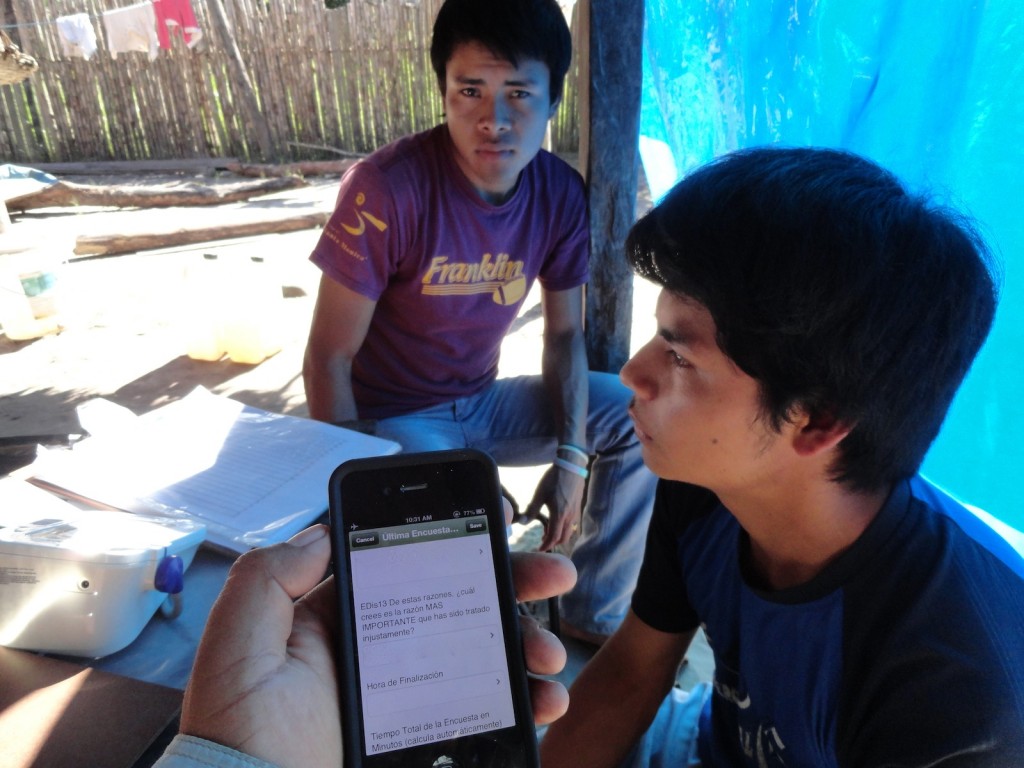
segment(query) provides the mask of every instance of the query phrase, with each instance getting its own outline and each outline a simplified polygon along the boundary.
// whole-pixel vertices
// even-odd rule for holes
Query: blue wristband
[[[585,479],[589,476],[589,471],[584,467],[579,466],[556,456],[553,461],[554,465],[560,468],[573,473]]]
[[[564,450],[564,451],[575,454],[584,459],[584,461],[589,463],[590,459],[590,455],[584,449],[572,444],[565,443],[558,445],[557,450],[560,451]]]

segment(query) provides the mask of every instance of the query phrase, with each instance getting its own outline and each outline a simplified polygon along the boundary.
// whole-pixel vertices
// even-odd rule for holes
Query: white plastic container
[[[204,255],[202,260],[189,265],[186,278],[189,294],[185,303],[188,313],[187,329],[188,335],[187,354],[194,359],[219,360],[225,355],[235,363],[257,364],[281,350],[283,299],[281,286],[269,265],[260,257]]]
[[[8,338],[12,340],[28,340],[61,330],[58,308],[58,280],[59,260],[39,250],[29,248],[13,252],[0,250],[0,325]]]
[[[225,356],[223,323],[225,315],[224,305],[224,292],[228,286],[223,264],[215,254],[203,254],[201,258],[188,263],[185,272],[185,295],[182,301],[184,313],[182,323],[185,336],[186,355],[194,360],[216,361]]]
[[[227,316],[224,325],[224,345],[229,359],[237,363],[256,364],[277,353],[281,349],[283,297],[280,281],[276,279],[271,267],[260,257],[236,259],[228,262],[231,285]]]
[[[33,503],[0,511],[0,646],[86,657],[102,657],[129,646],[169,596],[156,588],[161,562],[179,557],[180,563],[169,563],[184,572],[205,536],[205,526],[194,521],[79,509],[69,504],[62,509],[41,509]]]

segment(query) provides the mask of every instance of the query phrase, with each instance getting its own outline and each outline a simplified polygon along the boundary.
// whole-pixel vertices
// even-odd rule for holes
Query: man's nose
[[[654,391],[654,386],[651,378],[644,373],[643,366],[644,353],[647,348],[645,346],[630,358],[620,370],[620,379],[625,386],[634,392],[635,396],[640,399],[650,399]]]
[[[496,99],[489,99],[483,103],[479,123],[479,127],[488,132],[502,132],[508,130],[511,126],[511,111],[503,99],[498,98]]]

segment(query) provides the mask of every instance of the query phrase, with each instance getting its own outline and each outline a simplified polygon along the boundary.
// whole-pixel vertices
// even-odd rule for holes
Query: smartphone
[[[451,450],[351,460],[334,470],[329,483],[329,502],[339,613],[338,672],[346,766],[422,768],[537,768],[539,760],[509,560],[506,530],[496,467],[490,456],[476,450]]]

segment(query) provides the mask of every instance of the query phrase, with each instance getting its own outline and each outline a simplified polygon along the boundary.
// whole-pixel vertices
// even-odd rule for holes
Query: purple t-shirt
[[[477,393],[496,378],[500,346],[535,278],[546,290],[559,291],[582,286],[588,279],[589,231],[582,178],[572,167],[543,150],[526,166],[510,199],[498,207],[483,201],[456,165],[447,128],[443,125],[388,145],[353,166],[343,177],[336,207],[310,259],[327,275],[377,303],[366,338],[353,363],[353,387],[361,418],[385,418]]]

